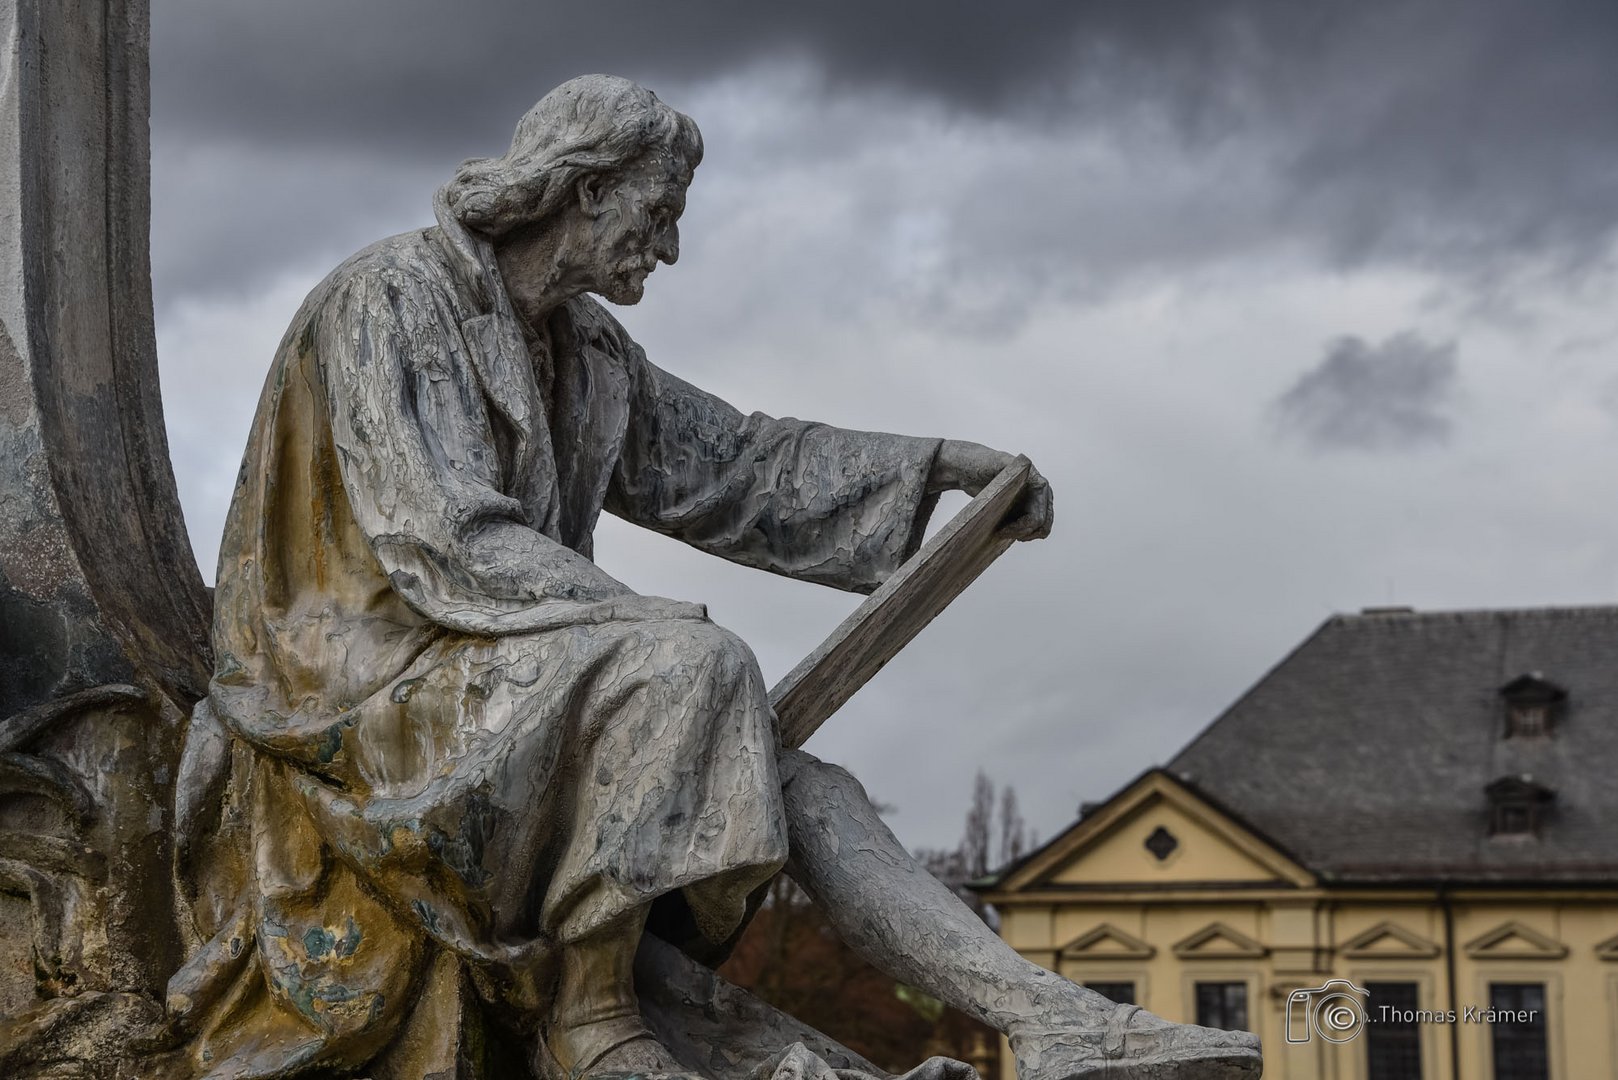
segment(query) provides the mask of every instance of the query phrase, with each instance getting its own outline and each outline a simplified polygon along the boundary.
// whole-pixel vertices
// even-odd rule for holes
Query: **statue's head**
[[[556,247],[545,257],[560,257],[590,290],[618,304],[639,301],[645,277],[659,261],[673,263],[678,257],[677,220],[684,206],[685,190],[702,155],[702,139],[693,120],[662,103],[652,92],[628,80],[608,75],[587,75],[572,79],[551,91],[521,119],[509,150],[500,158],[467,160],[444,190],[446,204],[460,223],[494,241],[496,248],[521,246],[522,240],[543,229]]]

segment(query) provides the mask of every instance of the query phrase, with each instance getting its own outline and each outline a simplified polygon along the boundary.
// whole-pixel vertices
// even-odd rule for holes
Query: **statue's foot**
[[[538,1072],[549,1080],[582,1080],[619,1075],[686,1077],[697,1080],[648,1030],[638,1016],[624,1016],[566,1028],[554,1029],[543,1039]]]
[[[1033,1028],[1009,1034],[1020,1080],[1218,1080],[1258,1080],[1262,1071],[1261,1043],[1256,1035],[1168,1022],[1136,1006],[1118,1006],[1099,1027],[1088,1026],[1063,1029]]]

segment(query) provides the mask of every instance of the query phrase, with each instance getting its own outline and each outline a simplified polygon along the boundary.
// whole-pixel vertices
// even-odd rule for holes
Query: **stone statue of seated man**
[[[848,774],[780,744],[758,665],[746,644],[709,620],[703,606],[634,593],[592,562],[592,530],[602,509],[734,562],[847,590],[870,592],[916,550],[937,492],[980,489],[1013,459],[979,444],[848,430],[740,411],[657,367],[591,294],[633,305],[655,265],[678,259],[678,222],[702,142],[693,121],[624,79],[587,75],[556,88],[524,117],[505,156],[466,162],[436,196],[437,225],[385,240],[349,259],[312,292],[284,337],[260,400],[228,520],[217,576],[214,679],[187,745],[179,816],[191,959],[170,984],[169,1009],[187,1039],[183,1072],[222,1079],[371,1074],[373,1062],[400,1041],[441,1039],[473,1009],[489,1015],[537,1076],[577,1079],[613,1073],[692,1073],[644,1024],[631,968],[649,919],[719,948],[742,927],[753,892],[785,868],[871,963],[1009,1035],[1023,1080],[1092,1076],[1256,1077],[1260,1058],[1252,1036],[1170,1024],[1130,1006],[1117,1006],[1020,958],[908,856]],[[1006,529],[1020,540],[1045,536],[1053,519],[1049,486],[1035,472]]]

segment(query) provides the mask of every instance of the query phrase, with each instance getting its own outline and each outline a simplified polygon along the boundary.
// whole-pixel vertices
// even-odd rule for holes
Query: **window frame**
[[[1545,1067],[1543,1076],[1518,1076],[1506,1077],[1501,1080],[1551,1080],[1552,1072],[1550,1049],[1550,1034],[1551,1016],[1549,987],[1541,981],[1527,979],[1516,979],[1509,981],[1503,979],[1488,981],[1488,1007],[1495,1008],[1497,991],[1507,987],[1519,990],[1532,988],[1538,991],[1542,1014],[1534,1028],[1539,1031]],[[1490,1072],[1499,1077],[1502,1026],[1495,1023],[1489,1023]]]
[[[1563,718],[1570,696],[1568,689],[1539,672],[1526,672],[1500,687],[1498,693],[1504,705],[1504,720],[1503,739],[1546,739],[1552,737]]]
[[[1460,1009],[1472,1003],[1486,1009],[1491,1002],[1490,987],[1493,983],[1541,983],[1545,986],[1548,1075],[1556,1080],[1572,1075],[1567,1070],[1567,1059],[1563,1036],[1564,981],[1562,972],[1539,961],[1497,961],[1479,962],[1471,980],[1472,996],[1458,1003]],[[1480,1072],[1484,1080],[1500,1080],[1496,1073],[1493,1050],[1493,1026],[1487,1023],[1461,1024],[1477,1060],[1481,1062]]]
[[[1366,988],[1368,1012],[1366,1029],[1359,1040],[1363,1044],[1360,1056],[1363,1075],[1371,1077],[1371,1049],[1374,1038],[1372,1033],[1377,1026],[1374,1019],[1378,1003],[1373,986],[1393,984],[1410,987],[1414,993],[1414,1010],[1427,1009],[1425,988],[1420,979],[1377,973],[1355,983]],[[1424,1080],[1431,1075],[1432,1060],[1426,1028],[1433,1026],[1417,1022],[1409,1026],[1408,1031],[1413,1034],[1416,1053],[1416,1068],[1414,1080]],[[1378,1073],[1378,1080],[1384,1079]]]
[[[1433,1011],[1448,1008],[1448,1001],[1440,999],[1441,967],[1421,967],[1421,961],[1402,957],[1391,957],[1386,960],[1374,959],[1361,960],[1349,968],[1347,977],[1358,986],[1367,987],[1371,983],[1402,982],[1417,985],[1418,1008]],[[1419,1024],[1422,1074],[1424,1078],[1447,1077],[1450,1059],[1448,1025],[1440,1024]],[[1369,1074],[1367,1051],[1356,1040],[1339,1048],[1353,1051],[1346,1062],[1340,1061],[1340,1067],[1346,1065],[1343,1075],[1354,1080],[1377,1080]],[[1441,956],[1430,962],[1442,966]],[[1369,1003],[1373,1009],[1376,1001],[1373,997]]]
[[[1197,1012],[1196,984],[1207,982],[1246,983],[1247,990],[1249,1030],[1263,1038],[1268,1038],[1265,1029],[1272,1027],[1274,1022],[1262,993],[1265,975],[1258,968],[1258,961],[1247,964],[1227,958],[1182,961],[1180,965],[1180,1008],[1178,1014],[1184,1021],[1194,1023]],[[1158,1012],[1169,1020],[1175,1018]]]
[[[1249,981],[1244,979],[1208,977],[1194,979],[1191,1006],[1192,1022],[1198,1025],[1228,1031],[1252,1031],[1256,1004]],[[1241,1006],[1246,1027],[1231,1027],[1209,1022],[1202,1014],[1202,991],[1203,987],[1241,988]],[[1222,1002],[1221,1011],[1228,1009],[1230,1003]]]

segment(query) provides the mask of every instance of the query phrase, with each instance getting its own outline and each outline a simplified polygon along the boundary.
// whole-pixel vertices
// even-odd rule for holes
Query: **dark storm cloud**
[[[565,4],[510,0],[388,0],[384,3],[281,0],[271,5],[211,0],[154,0],[154,62],[188,86],[231,87],[222,94],[176,93],[157,102],[181,123],[221,133],[239,132],[244,106],[266,134],[349,143],[359,131],[379,145],[464,137],[467,124],[501,136],[538,92],[574,75],[603,69],[655,84],[698,82],[733,70],[765,55],[808,53],[835,79],[902,86],[980,108],[996,102],[1008,91],[1048,80],[1079,26],[1073,6],[1056,0],[1025,4],[1015,13],[980,3],[876,4],[839,0],[811,5],[722,1],[670,5],[603,0]]]
[[[1447,413],[1457,376],[1455,343],[1433,344],[1408,331],[1373,347],[1357,337],[1345,336],[1330,344],[1323,359],[1275,401],[1274,410],[1283,430],[1325,450],[1350,449],[1381,451],[1408,450],[1447,441],[1452,423]]]
[[[1581,270],[1609,253],[1618,210],[1618,4],[1575,2],[1380,0],[1332,6],[1263,0],[880,4],[840,0],[810,5],[725,2],[536,4],[528,0],[276,0],[153,0],[157,149],[171,159],[190,149],[239,143],[260,158],[238,189],[249,204],[345,162],[379,177],[377,192],[349,192],[361,207],[386,204],[390,178],[412,170],[441,176],[463,157],[498,151],[517,116],[545,89],[581,71],[612,70],[657,86],[676,105],[694,88],[780,58],[795,58],[819,74],[811,93],[868,100],[873,113],[914,104],[1055,139],[1113,133],[1127,143],[1150,134],[1174,142],[1193,166],[1206,154],[1249,160],[1248,176],[1211,175],[1196,222],[1154,216],[1156,175],[1139,169],[1140,214],[1109,217],[1132,236],[1147,231],[1152,263],[1201,258],[1210,236],[1229,254],[1300,239],[1336,263],[1403,262],[1476,280],[1501,276],[1528,261]],[[994,271],[1047,281],[1076,263],[1087,277],[1132,271],[1130,244],[1087,261],[1071,254],[1092,239],[1081,181],[1036,170],[1008,178],[1001,204],[1054,207],[1041,229],[1002,233],[963,223],[952,259],[993,261],[1011,241],[1023,246]],[[160,280],[184,287],[214,279],[200,250],[219,239],[206,216],[173,222]],[[265,217],[283,247],[331,235],[351,209]],[[760,153],[817,155],[811,140],[760,134]],[[857,116],[833,136],[855,143],[875,129]]]

